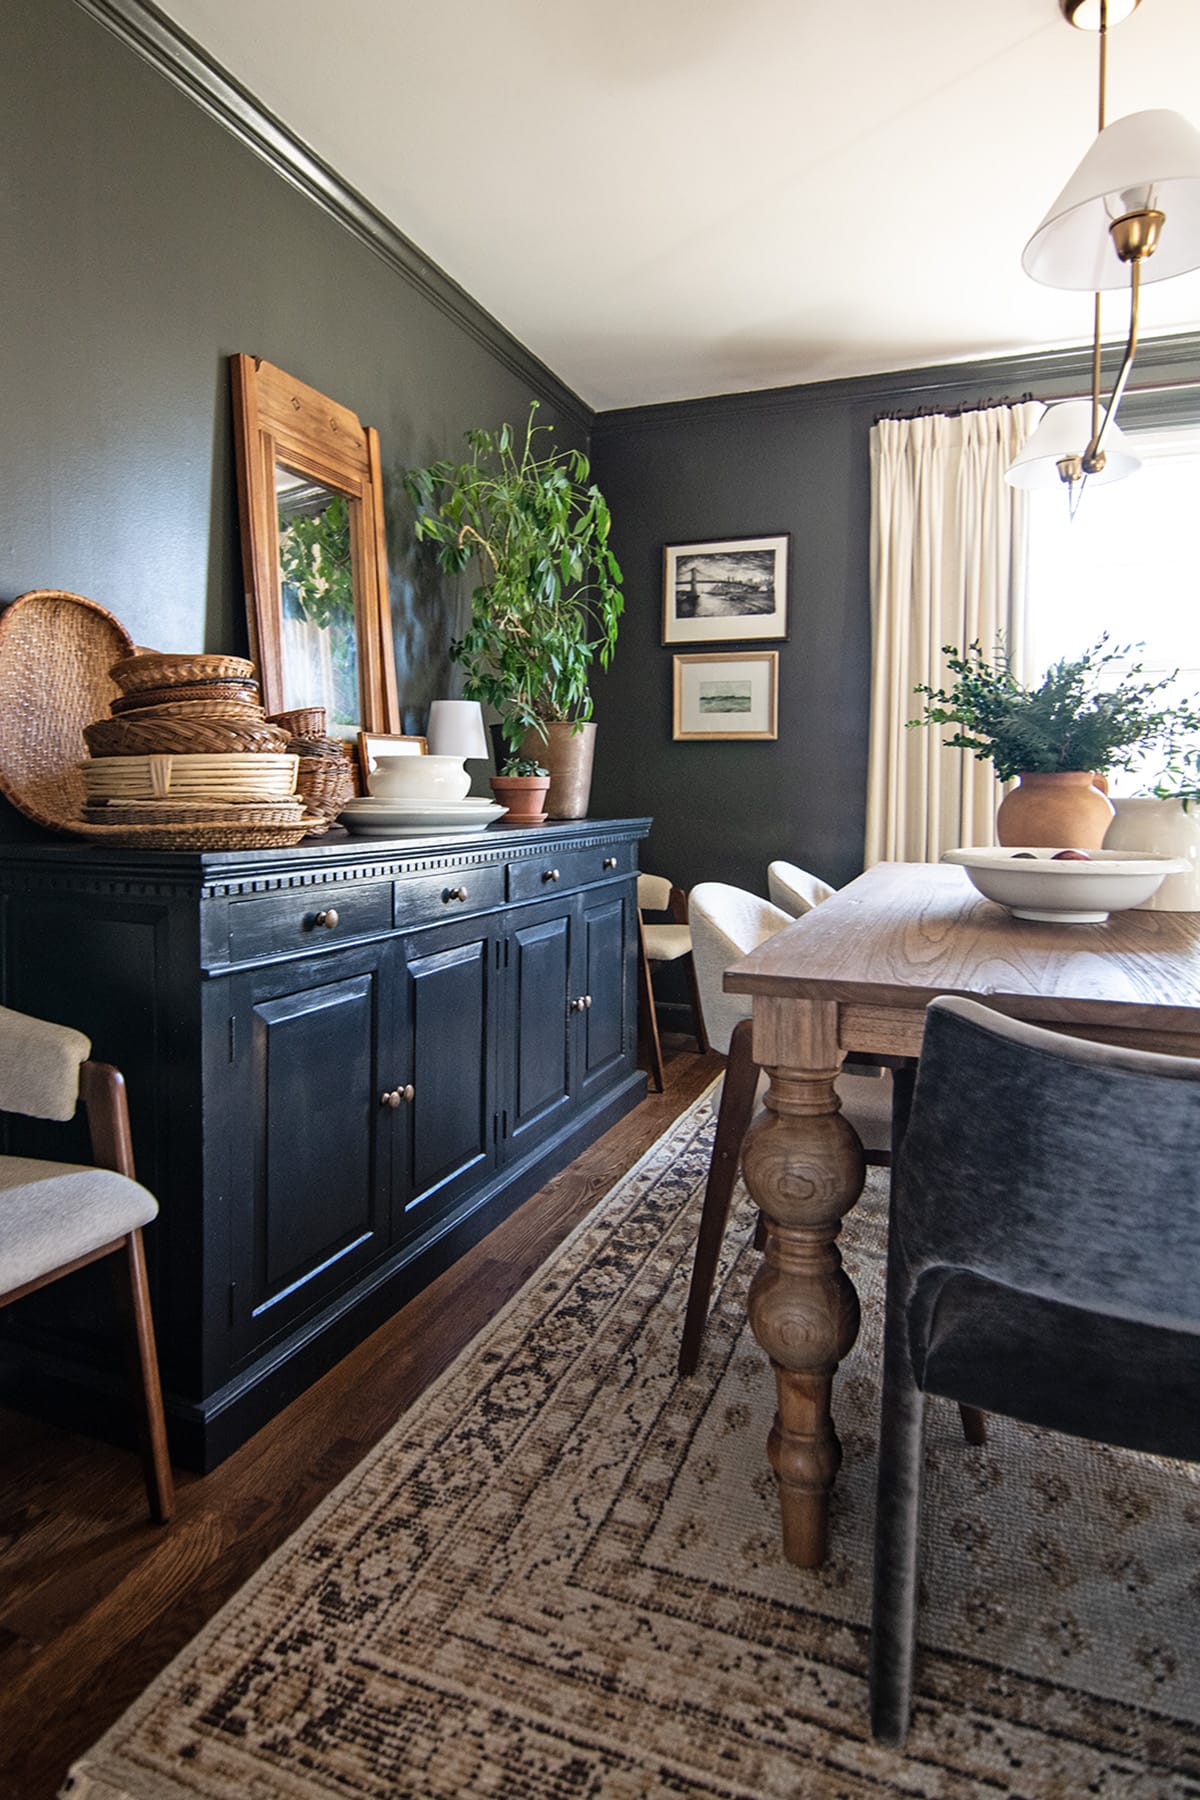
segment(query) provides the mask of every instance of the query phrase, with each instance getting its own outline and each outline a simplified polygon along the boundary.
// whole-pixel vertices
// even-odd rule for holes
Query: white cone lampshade
[[[1025,489],[1057,488],[1062,485],[1057,465],[1064,456],[1082,456],[1091,438],[1091,401],[1073,400],[1050,404],[1039,424],[1004,475],[1010,485]],[[1106,461],[1102,470],[1087,477],[1088,484],[1102,485],[1122,479],[1142,468],[1141,461],[1130,448],[1128,442],[1114,422],[1105,435],[1103,446]]]
[[[1157,110],[1126,115],[1101,132],[1025,247],[1022,266],[1032,278],[1052,287],[1093,291],[1128,287],[1129,268],[1119,260],[1107,229],[1115,218],[1151,206],[1166,215],[1158,248],[1142,262],[1142,284],[1168,279],[1200,267],[1200,133],[1177,112]]]
[[[426,735],[430,754],[453,756],[465,759],[487,759],[489,752],[480,703],[476,701],[456,700],[438,700],[431,703]]]

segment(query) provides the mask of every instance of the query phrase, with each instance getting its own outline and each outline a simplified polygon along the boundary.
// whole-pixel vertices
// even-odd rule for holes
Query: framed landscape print
[[[772,740],[777,738],[778,652],[772,651],[683,654],[674,656],[674,740],[746,739]]]
[[[789,533],[772,536],[666,546],[664,552],[664,644],[787,638]]]

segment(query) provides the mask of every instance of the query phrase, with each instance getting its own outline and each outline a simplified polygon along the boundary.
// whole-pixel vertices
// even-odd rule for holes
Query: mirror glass
[[[275,469],[282,620],[282,675],[286,709],[319,705],[326,709],[327,729],[336,735],[348,736],[357,731],[360,715],[359,671],[351,531],[351,500],[277,462]]]

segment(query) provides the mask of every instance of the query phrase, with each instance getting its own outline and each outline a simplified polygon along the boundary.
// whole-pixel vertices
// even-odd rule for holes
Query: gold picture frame
[[[673,657],[673,736],[676,741],[737,740],[775,740],[778,736],[778,651],[749,651],[678,654]]]

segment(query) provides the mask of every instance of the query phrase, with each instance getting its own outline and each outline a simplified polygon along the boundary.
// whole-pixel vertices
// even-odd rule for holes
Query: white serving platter
[[[1101,923],[1113,912],[1136,907],[1152,895],[1168,875],[1183,872],[1188,866],[1181,858],[1149,854],[1133,857],[1119,851],[1090,850],[1087,860],[1056,860],[1053,847],[968,847],[944,851],[941,861],[961,865],[974,885],[986,897],[1007,907],[1016,918],[1056,923]]]

